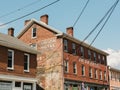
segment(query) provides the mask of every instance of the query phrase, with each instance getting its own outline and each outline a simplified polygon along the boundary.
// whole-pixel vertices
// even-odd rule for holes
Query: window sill
[[[24,70],[24,72],[29,73],[29,70]]]
[[[13,68],[8,67],[7,70],[9,70],[13,71],[15,69]]]
[[[36,39],[38,37],[31,37],[32,39]]]

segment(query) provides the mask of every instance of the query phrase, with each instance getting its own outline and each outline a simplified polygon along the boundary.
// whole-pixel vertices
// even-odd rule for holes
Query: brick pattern
[[[36,75],[36,66],[37,64],[36,59],[36,55],[32,54],[30,54],[30,71],[28,72],[24,72],[24,53],[26,53],[19,50],[14,49],[2,46],[0,46],[0,74],[4,74],[7,75],[5,74],[12,75],[22,76],[25,77],[23,76],[28,77],[35,77]],[[7,69],[8,57],[8,49],[14,50],[14,69],[12,70]]]

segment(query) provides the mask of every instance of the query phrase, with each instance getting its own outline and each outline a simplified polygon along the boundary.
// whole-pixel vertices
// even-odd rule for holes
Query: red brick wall
[[[35,77],[36,75],[36,65],[37,67],[36,55],[32,54],[27,53],[30,55],[30,71],[28,72],[24,72],[24,56],[25,52],[22,52],[22,51],[9,48],[1,46],[0,47],[0,73],[3,74],[8,74],[22,76]],[[14,50],[14,70],[9,70],[7,69],[8,55],[8,49],[13,50]]]

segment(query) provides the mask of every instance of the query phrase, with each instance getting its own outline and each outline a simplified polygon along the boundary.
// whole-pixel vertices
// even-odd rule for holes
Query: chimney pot
[[[44,16],[43,14],[40,18],[40,21],[45,22],[43,23],[48,24],[48,15],[46,13]]]
[[[73,27],[69,27],[66,29],[66,33],[71,36],[73,36]]]
[[[8,35],[13,36],[14,36],[14,28],[12,27],[10,28],[8,28]]]

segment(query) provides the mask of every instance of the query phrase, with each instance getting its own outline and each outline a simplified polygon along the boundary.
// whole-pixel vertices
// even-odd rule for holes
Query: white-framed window
[[[88,49],[88,59],[91,59],[92,58],[91,53],[90,49],[89,51]]]
[[[64,51],[68,52],[68,40],[64,39]]]
[[[92,68],[90,66],[89,71],[89,77],[92,78]]]
[[[34,28],[32,28],[32,38],[36,38],[37,34],[37,30],[34,26]]]
[[[80,53],[81,57],[84,57],[84,49],[81,45],[80,49]]]
[[[100,80],[102,80],[102,71],[100,69]]]
[[[107,80],[106,75],[106,71],[104,71],[104,80]]]
[[[29,54],[26,54],[25,52],[24,57],[24,70],[25,72],[29,72],[29,67],[30,63],[29,65],[30,59],[30,58]]]
[[[98,79],[98,76],[97,69],[94,70],[95,79]]]
[[[96,57],[96,52],[94,52],[94,62],[96,63],[97,58]]]
[[[73,73],[76,74],[77,74],[77,66],[75,62],[73,62]]]
[[[69,69],[69,64],[67,60],[64,60],[64,69],[65,73],[68,73]]]
[[[72,54],[76,55],[76,44],[74,43],[72,43]]]
[[[85,76],[85,67],[86,66],[82,65],[82,76]]]
[[[14,69],[14,50],[10,50],[9,48],[8,53],[8,60],[7,69]]]

